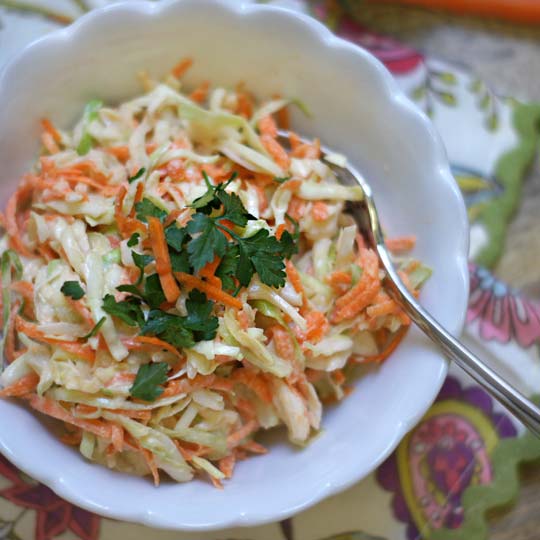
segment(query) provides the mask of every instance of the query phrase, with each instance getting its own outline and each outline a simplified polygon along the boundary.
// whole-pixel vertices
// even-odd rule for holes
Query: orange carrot
[[[149,471],[152,475],[154,483],[156,487],[160,485],[160,480],[158,468],[155,461],[155,458],[152,452],[145,448],[137,441],[136,444],[148,467]]]
[[[378,274],[378,259],[377,255],[373,250],[363,249],[360,253],[360,258],[363,271],[358,283],[354,286],[345,294],[335,301],[335,309],[331,317],[331,322],[336,323],[353,317],[370,304],[380,290],[381,286],[380,280]]]
[[[347,288],[351,285],[352,281],[352,275],[348,272],[340,271],[336,271],[327,276],[326,281],[331,285],[333,289],[337,291],[341,291],[343,287],[347,287]]]
[[[178,62],[171,71],[171,73],[174,77],[178,79],[182,77],[193,64],[193,58],[186,57]]]
[[[280,128],[285,130],[289,130],[290,126],[290,119],[288,107],[285,106],[276,112],[277,122]],[[281,96],[277,95],[273,95],[274,99],[281,99]]]
[[[81,300],[74,300],[73,298],[66,296],[65,298],[70,305],[82,318],[87,324],[91,329],[95,323],[90,311],[84,304]]]
[[[34,292],[34,288],[32,283],[27,281],[17,281],[12,283],[10,289],[19,294],[26,300],[33,302]]]
[[[171,344],[160,339],[156,337],[146,336],[140,335],[123,341],[124,345],[128,348],[137,348],[136,344],[147,345],[155,346],[166,350],[174,355],[183,362],[185,359],[179,351]]]
[[[298,197],[293,196],[289,204],[288,209],[288,213],[294,220],[299,221],[304,215],[306,206],[306,202]],[[288,184],[294,181],[288,181],[287,184]]]
[[[12,306],[10,312],[6,331],[5,342],[5,349],[4,353],[6,358],[7,363],[11,363],[16,358],[15,343],[16,345],[15,327],[15,323],[18,311],[19,311],[20,303],[19,301],[15,301]]]
[[[390,342],[382,352],[376,355],[366,357],[358,361],[361,363],[379,363],[383,361],[389,357],[395,350],[405,336],[409,328],[410,327],[404,325],[394,334]]]
[[[261,135],[266,135],[270,137],[275,139],[278,134],[278,129],[277,125],[275,121],[271,115],[267,115],[259,120],[258,125],[259,131]]]
[[[203,103],[207,99],[209,88],[209,81],[205,81],[191,93],[189,97],[194,101],[198,103]]]
[[[322,201],[317,201],[313,204],[311,213],[315,222],[321,222],[327,220],[329,216],[329,209],[328,204]]]
[[[270,135],[264,134],[260,138],[263,145],[267,151],[276,163],[281,169],[287,170],[290,165],[290,160],[288,155],[284,148]]]
[[[29,182],[23,182],[14,194],[10,198],[7,204],[5,213],[6,231],[9,237],[11,246],[23,256],[32,257],[32,253],[24,243],[22,240],[21,235],[17,221],[18,206],[22,203],[21,198],[31,196],[33,189],[33,185]]]
[[[406,252],[411,250],[415,247],[416,241],[416,237],[411,235],[409,236],[404,236],[386,239],[385,242],[386,246],[390,251],[397,252]]]
[[[130,211],[129,216],[129,217],[134,218],[136,213],[136,205],[143,199],[144,183],[140,181],[137,185],[136,191],[133,202],[133,205]]]
[[[229,448],[235,447],[240,443],[248,436],[256,430],[260,426],[256,420],[251,420],[245,424],[238,430],[227,437],[227,444]]]
[[[243,306],[242,302],[238,299],[228,294],[219,288],[208,283],[199,278],[183,272],[175,272],[174,274],[180,282],[189,288],[197,288],[202,292],[206,293],[209,298],[215,301],[220,302],[232,308],[240,310]]]
[[[244,443],[240,446],[241,449],[246,450],[252,453],[259,454],[266,454],[269,450],[262,445],[256,442],[256,441],[251,440]]]
[[[304,288],[303,286],[300,275],[297,270],[293,263],[289,259],[286,262],[286,271],[288,279],[297,293],[302,295],[304,303],[305,305],[306,301]]]
[[[128,146],[116,146],[114,147],[109,147],[104,149],[105,152],[116,157],[119,161],[124,162],[128,160],[130,156],[130,152]]]
[[[73,341],[60,340],[46,336],[38,329],[36,325],[26,321],[19,316],[16,316],[15,325],[17,331],[25,334],[30,338],[42,342],[55,345],[61,348],[67,352],[87,361],[92,362],[95,360],[95,351],[88,345]]]
[[[267,403],[272,403],[272,392],[263,375],[259,374],[254,371],[247,368],[241,368],[232,371],[230,378],[236,382],[243,384],[249,388],[260,398]]]
[[[319,311],[314,310],[309,312],[306,316],[307,328],[305,336],[306,340],[312,343],[316,343],[320,341],[328,331],[330,326],[328,321],[324,314]]]
[[[205,278],[208,283],[216,287],[221,288],[221,280],[214,275],[221,261],[220,257],[216,256],[212,262],[206,264],[199,272],[201,278]]]
[[[0,397],[20,397],[33,392],[37,386],[39,382],[40,378],[35,372],[30,372],[22,377],[12,384],[0,390]]]
[[[295,350],[293,338],[291,336],[282,326],[278,325],[274,325],[269,329],[273,336],[274,345],[278,356],[286,360],[293,361],[295,360]]]
[[[218,467],[223,474],[224,474],[226,478],[231,478],[233,473],[234,468],[236,461],[236,456],[232,453],[225,457],[221,458],[218,462]]]
[[[275,235],[278,240],[280,240],[283,233],[287,230],[287,226],[284,222],[277,227]]]
[[[43,145],[49,154],[53,155],[59,152],[60,150],[59,146],[57,144],[54,140],[50,133],[46,132],[44,132],[41,136],[41,140]]]
[[[41,119],[41,123],[43,130],[49,134],[56,143],[60,144],[62,140],[61,134],[58,132],[49,119],[45,118]]]
[[[172,303],[176,301],[180,295],[180,290],[173,275],[169,253],[164,231],[161,221],[155,217],[148,217],[148,223],[149,237],[152,244],[152,248],[156,258],[156,269],[167,301]]]
[[[40,412],[49,416],[76,426],[84,430],[106,439],[110,440],[112,436],[112,431],[111,424],[99,420],[76,418],[70,412],[65,409],[56,401],[50,398],[39,396],[33,393],[29,398],[29,403],[31,407]]]
[[[122,452],[124,447],[124,431],[122,427],[115,424],[111,424],[111,440],[113,447],[116,452]]]
[[[240,90],[237,94],[237,106],[235,112],[241,116],[245,117],[247,119],[251,118],[253,111],[253,101],[248,93]]]
[[[320,139],[316,139],[311,143],[303,143],[297,146],[292,150],[291,157],[306,159],[319,159],[320,155]]]
[[[68,445],[73,446],[78,446],[82,439],[82,430],[79,428],[72,432],[63,434],[60,438],[61,442]]]
[[[332,378],[336,384],[341,385],[345,382],[346,378],[342,370],[341,369],[337,369],[331,373],[332,377]]]

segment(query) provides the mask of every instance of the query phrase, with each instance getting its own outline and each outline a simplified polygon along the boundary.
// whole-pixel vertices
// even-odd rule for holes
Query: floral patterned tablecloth
[[[48,488],[30,479],[0,456],[0,540],[48,540],[53,538],[95,540],[141,539],[210,540],[240,539],[263,540],[483,540],[487,538],[486,511],[510,503],[520,489],[517,468],[521,462],[540,459],[540,442],[524,432],[523,427],[457,368],[453,367],[434,405],[389,458],[375,473],[354,487],[284,522],[254,528],[205,533],[184,533],[151,530],[141,526],[100,518],[61,499]],[[327,22],[340,35],[369,49],[384,62],[408,96],[431,117],[445,143],[454,173],[465,197],[471,221],[471,292],[464,338],[467,344],[530,396],[540,387],[540,303],[525,297],[497,279],[486,269],[495,263],[503,250],[506,226],[519,201],[520,186],[527,166],[535,155],[540,106],[496,96],[484,82],[469,71],[424,55],[387,37],[374,34],[338,10],[326,10],[322,2],[307,3],[301,0],[278,0],[272,3],[309,12]],[[0,66],[27,42],[58,27],[59,23],[43,17],[0,9]],[[82,4],[65,0],[41,0],[41,6],[75,18]]]

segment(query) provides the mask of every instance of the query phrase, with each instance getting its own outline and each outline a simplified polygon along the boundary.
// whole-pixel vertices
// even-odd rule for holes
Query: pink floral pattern
[[[20,507],[36,511],[35,540],[51,540],[69,530],[82,540],[97,540],[99,536],[100,517],[71,504],[60,498],[51,490],[42,484],[25,481],[17,469],[2,456],[0,456],[0,474],[13,484],[9,487],[0,491],[0,496]]]
[[[470,273],[470,294],[467,320],[467,324],[478,323],[480,337],[488,342],[492,340],[505,344],[514,339],[522,348],[527,348],[536,343],[540,343],[540,304],[524,297],[497,279],[488,271],[471,263],[469,267]]]

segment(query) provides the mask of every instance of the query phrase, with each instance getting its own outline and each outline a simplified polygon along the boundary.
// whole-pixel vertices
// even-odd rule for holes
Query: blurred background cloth
[[[406,94],[429,115],[443,138],[452,168],[467,203],[471,225],[471,296],[464,338],[471,347],[530,395],[540,393],[540,270],[540,171],[536,160],[540,104],[540,27],[517,24],[515,20],[530,22],[540,19],[540,0],[402,0],[398,2],[442,7],[441,12],[380,1],[337,0],[331,1],[278,0],[270,3],[316,15],[338,34],[369,49],[388,67]],[[0,540],[70,538],[90,540],[148,539],[203,540],[413,540],[422,538],[440,540],[539,540],[540,520],[540,442],[524,433],[521,426],[457,369],[453,368],[433,408],[378,471],[346,492],[284,522],[256,528],[205,533],[171,533],[103,519],[73,506],[0,460]],[[29,41],[69,22],[86,10],[103,5],[106,1],[41,0],[38,6],[0,0],[0,67]],[[520,476],[518,468],[521,463],[530,463]],[[470,12],[480,12],[482,17],[472,18]]]

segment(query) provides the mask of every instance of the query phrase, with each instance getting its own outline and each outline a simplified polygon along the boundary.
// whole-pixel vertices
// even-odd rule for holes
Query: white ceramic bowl
[[[90,13],[66,29],[54,33],[30,45],[0,75],[0,197],[4,202],[22,173],[32,164],[38,148],[39,120],[44,115],[67,127],[78,117],[86,100],[97,97],[114,103],[140,92],[134,73],[145,67],[158,77],[186,54],[197,60],[188,78],[191,84],[206,78],[228,86],[243,80],[261,97],[276,93],[300,97],[315,114],[312,119],[294,115],[294,127],[301,133],[321,136],[326,145],[343,151],[372,184],[383,219],[390,234],[411,233],[418,235],[417,256],[435,269],[422,294],[422,303],[453,333],[461,332],[468,292],[466,257],[468,240],[466,213],[460,193],[449,172],[444,150],[428,119],[403,96],[384,67],[367,52],[336,37],[313,19],[277,8],[202,0],[187,0],[170,3],[121,3]],[[210,529],[257,524],[282,519],[348,487],[371,472],[387,456],[432,403],[446,375],[447,364],[419,333],[414,330],[385,365],[359,382],[355,391],[340,405],[324,413],[324,433],[304,450],[294,449],[282,439],[273,444],[269,454],[242,462],[222,492],[201,481],[180,485],[165,483],[156,490],[148,480],[120,474],[86,462],[77,452],[58,442],[39,419],[18,404],[0,400],[0,449],[13,463],[69,500],[98,514],[170,529]]]

